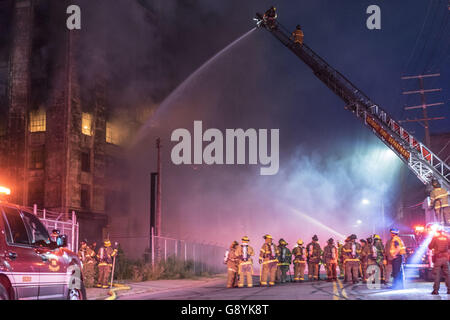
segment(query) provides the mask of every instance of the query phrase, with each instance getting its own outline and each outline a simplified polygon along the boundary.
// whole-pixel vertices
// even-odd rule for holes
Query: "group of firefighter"
[[[311,242],[305,246],[303,240],[299,239],[292,250],[288,249],[288,243],[283,239],[279,240],[278,245],[274,244],[272,236],[267,234],[263,237],[265,241],[259,252],[260,274],[260,286],[274,286],[276,281],[284,284],[287,280],[287,275],[290,271],[290,265],[294,263],[294,274],[290,281],[301,282],[305,281],[305,270],[308,266],[308,281],[320,281],[320,265],[325,265],[328,282],[337,281],[337,267],[339,267],[339,276],[346,282],[358,283],[361,277],[363,283],[379,280],[383,285],[390,281],[391,274],[393,279],[393,287],[397,288],[402,285],[401,269],[406,249],[404,243],[398,235],[400,230],[394,228],[389,231],[391,236],[384,246],[380,235],[374,235],[366,239],[357,240],[357,236],[353,234],[347,237],[344,243],[335,242],[333,238],[328,239],[326,246],[322,249],[319,243],[317,235],[313,236]],[[226,254],[223,262],[227,264],[228,272],[227,288],[244,287],[246,282],[248,287],[252,287],[253,262],[252,258],[255,254],[254,249],[249,245],[250,239],[244,235],[240,244],[234,240]],[[449,288],[448,269],[442,271],[447,280],[447,288]],[[373,276],[369,274],[376,269],[380,271]],[[448,237],[445,241],[448,250]],[[448,252],[446,258],[448,262]],[[369,267],[373,265],[378,267]]]
[[[118,250],[112,247],[110,240],[107,239],[103,241],[103,246],[96,250],[96,243],[92,243],[90,247],[86,239],[81,241],[78,256],[82,264],[82,268],[83,280],[86,287],[94,287],[94,283],[97,288],[110,288],[110,277],[114,258],[117,254]],[[98,275],[95,283],[96,273]]]

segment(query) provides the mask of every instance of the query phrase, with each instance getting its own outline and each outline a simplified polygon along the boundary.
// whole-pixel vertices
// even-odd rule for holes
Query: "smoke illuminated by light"
[[[315,219],[306,214],[303,213],[298,210],[291,207],[290,210],[301,216],[313,224],[320,227],[321,228],[326,230],[342,239],[342,240],[346,238],[346,236],[333,229],[330,227]]]

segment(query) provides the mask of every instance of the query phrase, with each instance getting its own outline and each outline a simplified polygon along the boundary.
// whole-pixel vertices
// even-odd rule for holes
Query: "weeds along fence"
[[[167,261],[171,258],[173,258],[177,261],[182,261],[192,264],[193,272],[197,274],[207,273],[212,274],[222,273],[226,271],[226,267],[223,263],[224,254],[226,249],[224,246],[218,244],[204,243],[177,239],[152,235],[151,246],[149,254],[149,261],[153,266],[160,261]]]

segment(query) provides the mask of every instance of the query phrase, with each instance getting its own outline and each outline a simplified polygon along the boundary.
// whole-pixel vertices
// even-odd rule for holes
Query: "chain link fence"
[[[54,229],[58,229],[61,235],[65,235],[67,240],[67,248],[74,252],[78,252],[79,234],[79,224],[76,220],[76,216],[74,211],[70,214],[55,212],[44,209],[38,209],[36,205],[32,207],[25,207],[24,210],[28,211],[38,217],[50,234],[51,234]],[[68,215],[69,219],[65,220]]]
[[[149,259],[153,266],[157,261],[166,261],[170,258],[187,263],[189,262],[193,264],[193,270],[195,274],[200,274],[204,273],[215,274],[225,272],[225,267],[223,263],[224,254],[226,249],[223,245],[189,241],[153,235],[151,243],[152,243],[150,255]]]

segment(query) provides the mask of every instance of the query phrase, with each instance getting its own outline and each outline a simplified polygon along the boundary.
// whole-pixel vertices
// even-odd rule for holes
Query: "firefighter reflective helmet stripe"
[[[107,247],[111,246],[111,244],[110,240],[104,240],[104,246]]]
[[[303,245],[304,241],[303,243],[303,240],[299,239],[297,242],[297,244],[302,245]]]
[[[249,240],[248,236],[244,236],[241,240],[244,242],[249,242]]]
[[[390,231],[390,233],[395,234],[399,234],[399,230],[396,228],[391,228]]]
[[[266,236],[265,234],[263,238],[266,239],[272,239],[272,236],[268,234],[266,234]]]
[[[317,235],[314,235],[312,238],[313,241],[318,241],[318,239]]]

